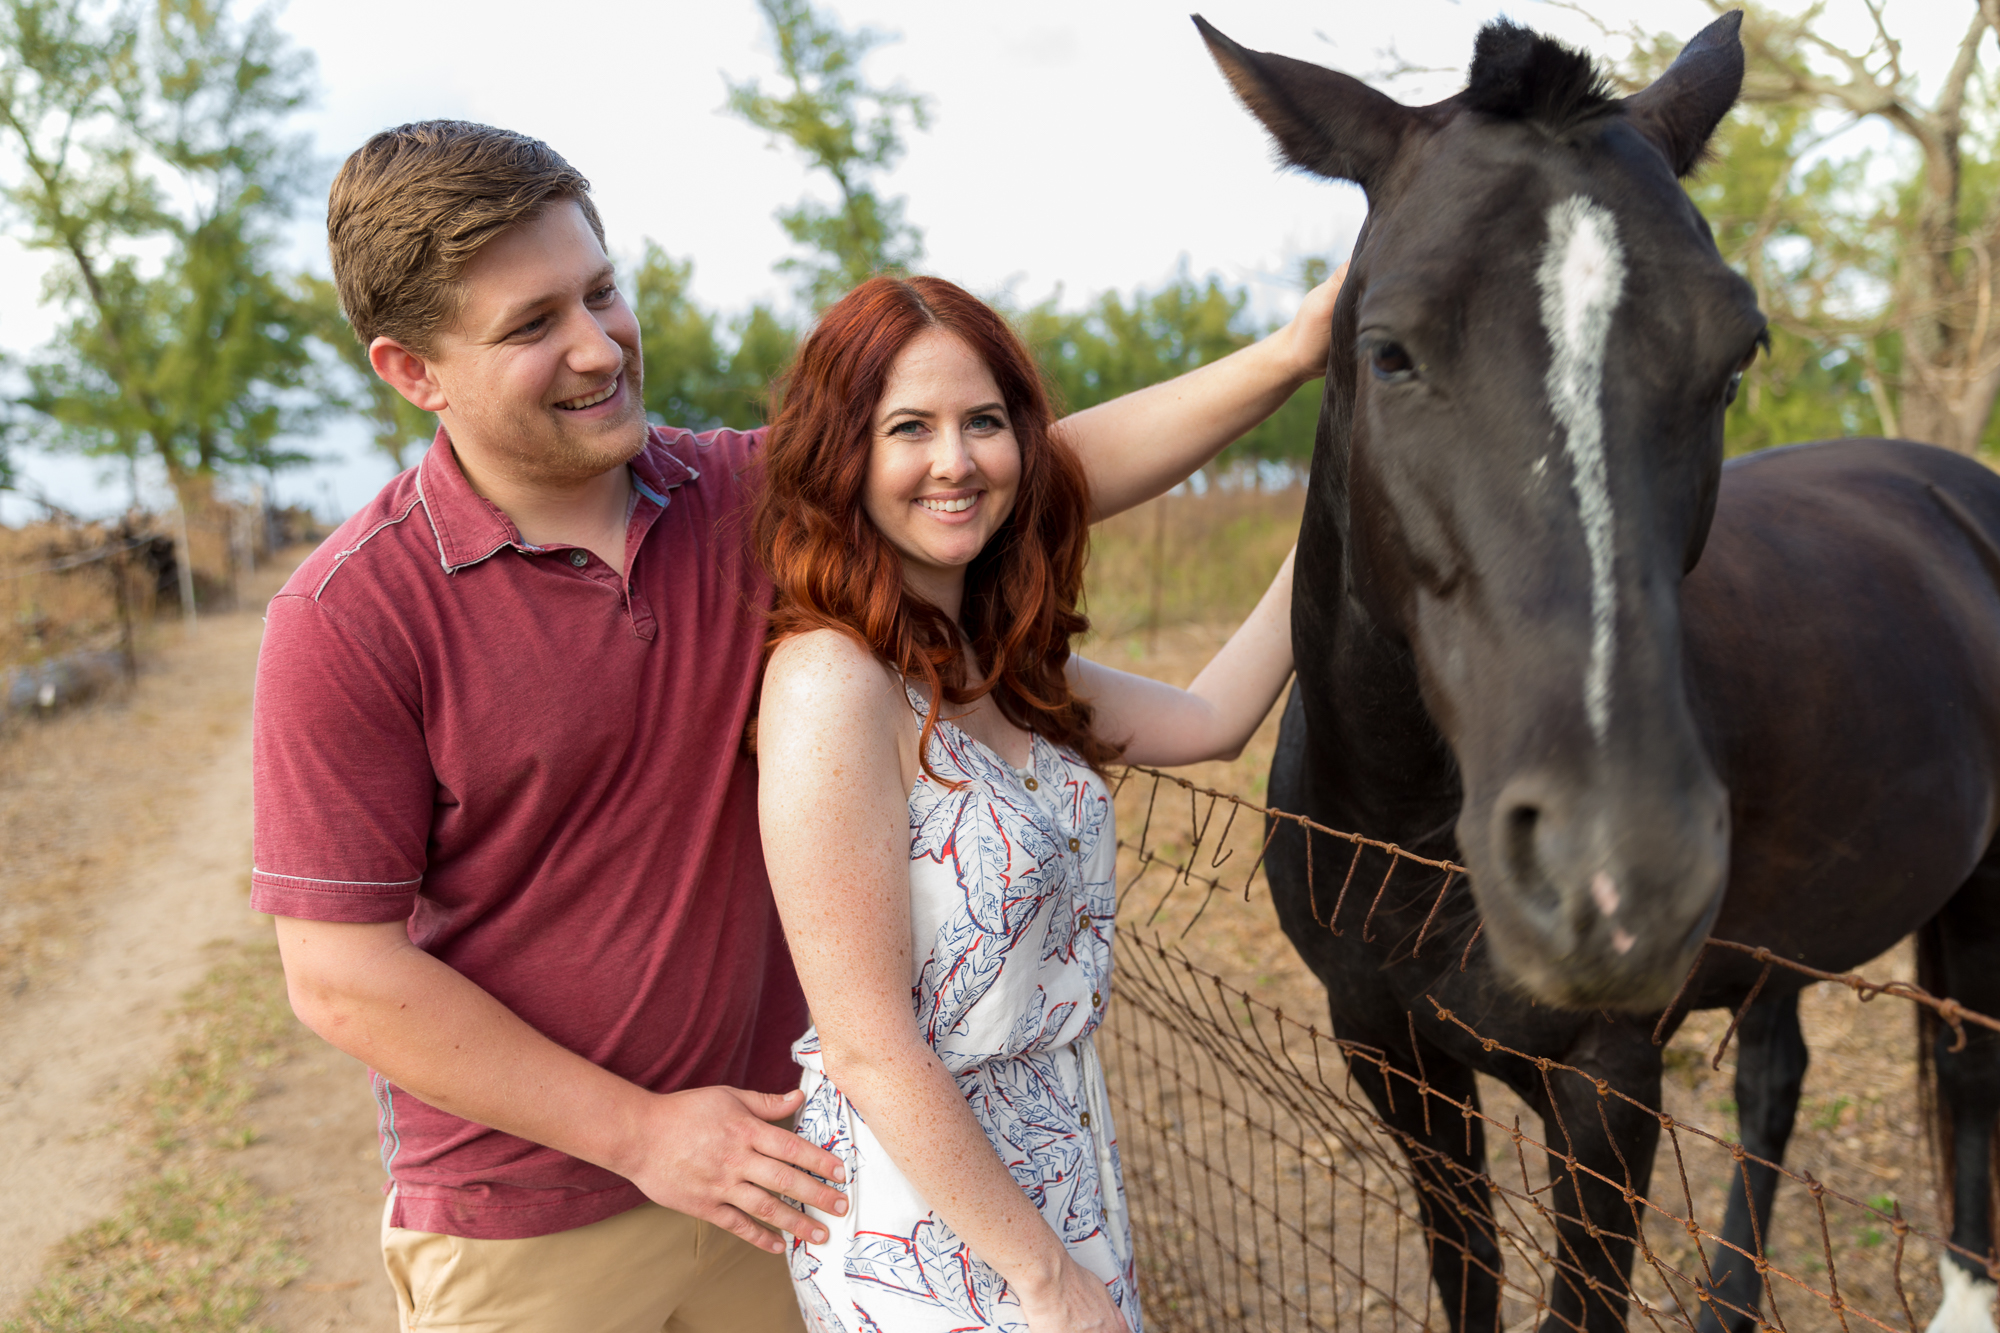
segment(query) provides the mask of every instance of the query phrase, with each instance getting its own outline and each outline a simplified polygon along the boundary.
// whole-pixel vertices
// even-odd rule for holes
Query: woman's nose
[[[933,476],[942,479],[955,479],[970,475],[976,468],[960,432],[949,427],[938,432],[934,443],[931,469]]]

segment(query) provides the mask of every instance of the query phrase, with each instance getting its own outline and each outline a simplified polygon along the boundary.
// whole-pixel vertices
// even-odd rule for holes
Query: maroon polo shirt
[[[442,430],[430,451],[320,546],[270,605],[255,700],[253,906],[270,914],[335,922],[405,922],[412,941],[480,985],[543,1035],[609,1070],[658,1093],[718,1083],[776,1093],[797,1085],[787,1048],[809,1022],[766,879],[755,816],[756,772],[741,743],[757,686],[770,589],[747,548],[748,469],[760,435],[655,430],[631,468],[636,490],[623,577],[582,548],[529,546],[505,515],[471,489]],[[435,1109],[375,1074],[384,1161],[396,1191],[393,1225],[477,1238],[525,1238],[586,1225],[641,1203],[641,1191],[612,1172]]]

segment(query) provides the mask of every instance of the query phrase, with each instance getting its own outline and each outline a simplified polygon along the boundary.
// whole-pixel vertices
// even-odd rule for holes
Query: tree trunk
[[[1903,369],[1899,422],[1900,432],[1905,438],[1936,444],[1964,454],[1975,454],[2000,392],[2000,368],[1982,348],[1968,348],[1961,337],[1946,349],[1947,356],[1956,351],[1958,364],[1908,360]],[[1969,368],[1962,362],[1977,355],[1976,363]]]

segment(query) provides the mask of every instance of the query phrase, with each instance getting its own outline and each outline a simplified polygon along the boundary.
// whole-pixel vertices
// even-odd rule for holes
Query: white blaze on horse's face
[[[1586,715],[1600,745],[1608,732],[1612,660],[1615,647],[1614,523],[1605,452],[1602,401],[1603,370],[1612,317],[1622,296],[1626,271],[1612,213],[1579,195],[1556,204],[1548,212],[1549,238],[1537,275],[1543,318],[1552,353],[1546,381],[1554,413],[1563,430],[1591,569],[1591,647],[1584,688]]]

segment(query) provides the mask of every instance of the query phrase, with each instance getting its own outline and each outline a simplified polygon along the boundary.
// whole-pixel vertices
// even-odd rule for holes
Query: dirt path
[[[248,706],[262,621],[253,613],[208,617],[191,643],[170,627],[130,695],[0,735],[0,1142],[0,1201],[0,1315],[16,1306],[42,1272],[49,1245],[112,1211],[136,1170],[121,1123],[131,1091],[157,1073],[172,1051],[168,1015],[224,948],[269,934],[268,921],[247,908],[250,814]],[[391,1330],[396,1324],[374,1244],[381,1203],[372,1109],[358,1065],[315,1040],[273,1072],[252,1110],[258,1140],[236,1156],[238,1167],[274,1196],[291,1201],[285,1216],[310,1269],[258,1312],[259,1320],[286,1330]]]

